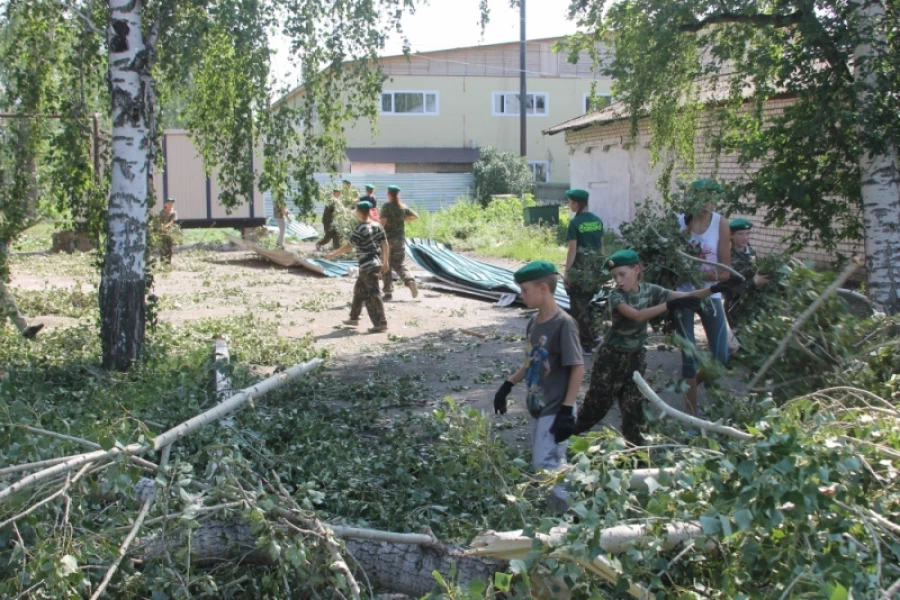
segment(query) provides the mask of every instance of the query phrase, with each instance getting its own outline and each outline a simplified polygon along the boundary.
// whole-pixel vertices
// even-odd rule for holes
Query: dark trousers
[[[625,439],[636,446],[645,445],[642,432],[645,428],[645,418],[643,410],[645,399],[633,379],[633,372],[637,371],[643,375],[646,369],[646,351],[642,349],[633,353],[621,352],[602,346],[594,359],[589,389],[585,396],[583,406],[578,412],[575,434],[580,434],[589,430],[604,418],[614,402],[618,401],[622,417],[622,432]]]
[[[330,240],[334,249],[338,249],[341,245],[341,238],[339,234],[336,230],[332,229],[326,229],[325,235],[321,240],[316,243],[316,248],[321,247],[326,245]]]
[[[574,284],[570,284],[566,286],[566,290],[570,303],[570,308],[569,312],[578,325],[579,337],[580,342],[583,347],[588,348],[593,347],[594,343],[594,327],[590,304],[594,294]]]

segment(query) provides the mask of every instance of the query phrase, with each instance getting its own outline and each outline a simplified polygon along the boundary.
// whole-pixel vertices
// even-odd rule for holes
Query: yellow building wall
[[[346,125],[347,147],[480,147],[493,146],[506,151],[519,152],[519,116],[493,115],[493,92],[519,92],[519,79],[514,77],[433,76],[395,76],[384,82],[383,91],[422,91],[438,93],[438,115],[408,114],[380,114],[377,123],[377,137],[373,139],[369,120],[362,120]],[[564,136],[544,136],[542,130],[583,114],[585,94],[590,92],[591,80],[580,78],[541,78],[527,79],[528,93],[548,93],[547,115],[529,115],[527,119],[527,160],[532,161],[545,161],[549,162],[550,182],[564,183],[569,181],[569,155]],[[610,94],[612,80],[598,79],[596,94]],[[298,102],[300,98],[294,97],[289,102]]]

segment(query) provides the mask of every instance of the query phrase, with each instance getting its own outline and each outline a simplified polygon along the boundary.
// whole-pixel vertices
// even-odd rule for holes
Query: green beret
[[[749,220],[742,218],[737,218],[732,220],[731,220],[729,225],[732,232],[749,230],[752,229],[753,225]]]
[[[169,203],[167,202],[175,203],[175,199],[171,197],[167,197],[165,201],[165,202]]]
[[[689,187],[691,191],[703,191],[720,193],[725,191],[722,185],[714,179],[708,178],[698,179],[692,182]]]
[[[589,194],[586,190],[580,189],[571,189],[566,191],[566,196],[572,200],[580,203],[587,204],[589,199]]]
[[[376,187],[372,184],[366,184],[365,187],[365,189],[371,191],[375,191],[376,189]]]
[[[361,210],[366,211],[371,210],[373,207],[372,203],[368,201],[361,201],[357,203],[356,208],[357,210]]]
[[[391,185],[387,187],[387,191],[396,193],[401,192],[401,188],[395,185]]]
[[[514,274],[515,282],[519,284],[543,278],[552,275],[558,274],[557,268],[553,264],[546,261],[534,261],[517,270]]]
[[[351,183],[351,181],[347,179],[343,179],[342,182],[344,184],[350,185]]]
[[[626,249],[618,251],[609,257],[606,263],[606,267],[611,270],[616,267],[638,265],[640,262],[639,255],[633,250]]]

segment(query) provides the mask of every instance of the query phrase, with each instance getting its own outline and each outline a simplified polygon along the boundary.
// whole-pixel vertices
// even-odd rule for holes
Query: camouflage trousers
[[[160,239],[160,255],[162,260],[170,264],[171,264],[173,254],[174,240],[172,236],[165,234],[161,234]]]
[[[364,305],[374,326],[387,325],[384,307],[380,293],[378,280],[379,270],[361,270],[355,284],[350,315],[350,319],[355,320],[359,319]]]
[[[338,249],[341,245],[341,237],[336,229],[326,228],[325,231],[325,236],[320,240],[315,243],[317,248],[326,246],[330,240],[334,249]]]
[[[585,397],[583,406],[578,412],[575,434],[580,434],[589,430],[606,416],[614,401],[618,401],[622,418],[622,432],[625,439],[633,445],[645,445],[642,432],[645,428],[645,418],[643,410],[644,398],[633,380],[633,372],[638,371],[643,375],[646,369],[646,352],[643,348],[639,352],[629,353],[613,350],[603,345],[594,359],[589,389]]]
[[[592,348],[594,345],[594,326],[591,311],[590,303],[594,294],[585,290],[576,284],[571,284],[566,285],[566,290],[570,303],[570,308],[569,312],[578,325],[580,344],[585,348]]]
[[[414,279],[407,270],[405,262],[406,257],[405,246],[405,238],[396,238],[392,239],[388,239],[389,250],[390,270],[383,275],[384,289],[384,294],[391,294],[393,290],[393,280],[391,271],[396,272],[399,278],[404,284]]]
[[[26,321],[21,314],[14,298],[4,282],[0,279],[0,319],[9,318],[20,332],[24,332],[28,325]]]

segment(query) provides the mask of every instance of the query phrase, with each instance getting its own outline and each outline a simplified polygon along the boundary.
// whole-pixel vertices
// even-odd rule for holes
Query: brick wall
[[[566,131],[566,140],[571,153],[589,151],[592,160],[604,160],[611,156],[604,151],[611,146],[623,148],[633,156],[637,147],[647,148],[650,140],[648,123],[645,119],[640,122],[638,136],[633,142],[630,138],[630,121],[624,120],[591,126],[578,130]],[[758,164],[746,168],[738,163],[736,155],[732,154],[720,155],[717,162],[706,146],[705,131],[713,125],[711,117],[703,117],[695,141],[696,175],[685,174],[684,178],[713,177],[721,181],[746,181],[747,173],[759,168]],[[782,241],[795,230],[789,226],[782,228],[764,225],[765,212],[760,211],[752,215],[730,215],[734,217],[742,216],[754,222],[752,244],[762,252],[782,251],[787,245]],[[833,264],[837,255],[825,251],[813,242],[794,256],[802,260],[810,261],[821,267]],[[643,159],[638,169],[631,168],[630,178],[658,178],[658,172],[652,172],[648,161]],[[782,113],[785,107],[791,103],[790,99],[770,100],[765,110],[767,116],[773,117]],[[843,243],[838,246],[838,252],[847,255],[864,251],[861,244]],[[656,191],[650,198],[659,202],[662,196]],[[629,202],[639,201],[643,198],[629,198]],[[573,186],[576,179],[573,175]]]

